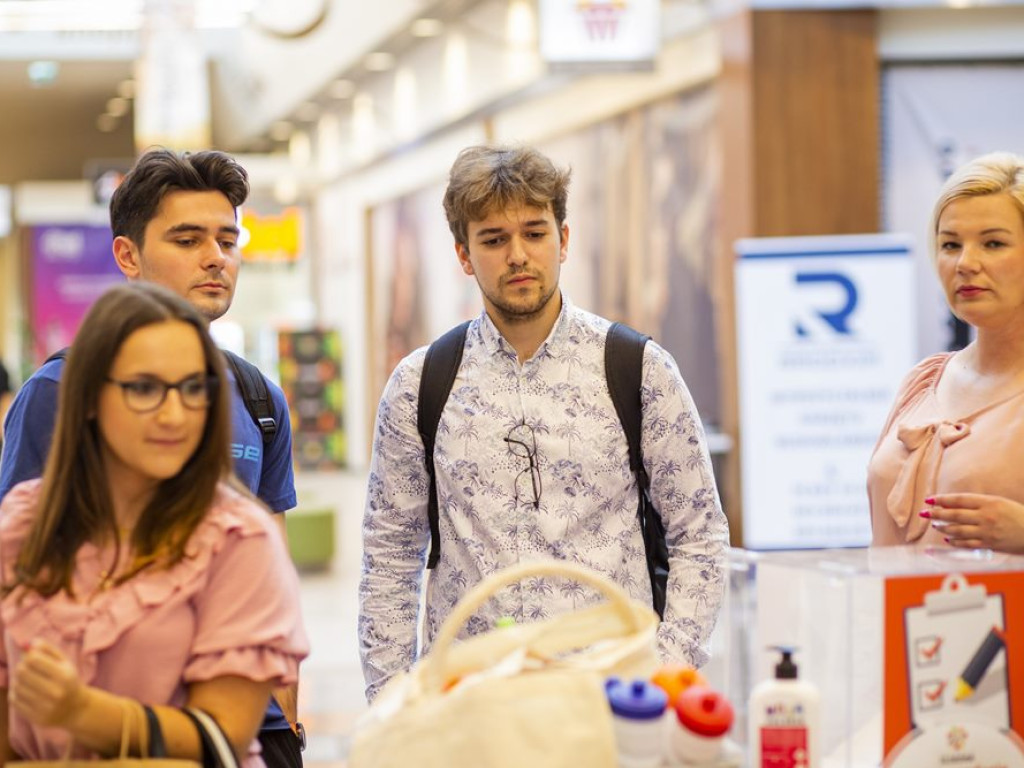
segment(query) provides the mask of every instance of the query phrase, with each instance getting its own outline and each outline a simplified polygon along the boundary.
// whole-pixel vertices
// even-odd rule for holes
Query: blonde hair
[[[943,212],[948,205],[958,199],[1004,193],[1008,194],[1024,220],[1024,157],[1008,152],[994,152],[973,159],[956,170],[946,181],[934,206],[930,229],[932,258],[937,256],[937,239],[939,220]]]

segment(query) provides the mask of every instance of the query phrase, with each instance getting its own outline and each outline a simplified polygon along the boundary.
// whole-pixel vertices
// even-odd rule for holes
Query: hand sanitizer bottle
[[[774,678],[760,682],[752,691],[749,706],[750,733],[748,743],[750,768],[820,768],[820,726],[819,695],[815,685],[797,678],[798,667],[791,661],[795,648],[778,646],[772,648],[782,655],[775,669]]]

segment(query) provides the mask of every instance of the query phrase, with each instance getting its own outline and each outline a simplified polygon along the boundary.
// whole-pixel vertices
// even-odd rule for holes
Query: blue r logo
[[[853,331],[849,327],[848,322],[857,304],[858,294],[855,284],[846,276],[837,272],[821,272],[817,273],[797,273],[796,278],[797,285],[814,284],[833,284],[841,288],[845,299],[840,309],[831,310],[815,309],[814,313],[823,320],[837,333],[843,335],[851,335]],[[795,324],[795,330],[798,336],[805,337],[810,335],[808,329],[798,320]]]

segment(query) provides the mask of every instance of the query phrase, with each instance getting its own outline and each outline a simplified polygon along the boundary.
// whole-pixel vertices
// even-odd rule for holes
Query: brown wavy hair
[[[567,211],[568,186],[571,174],[570,170],[557,168],[550,159],[530,146],[490,146],[482,145],[469,147],[461,151],[451,169],[443,203],[450,230],[458,244],[467,246],[469,222],[484,220],[492,212],[520,205],[544,209],[550,204],[560,235]]]
[[[125,340],[140,328],[169,321],[181,321],[195,328],[201,341],[208,374],[217,381],[200,444],[178,474],[161,482],[151,501],[143,511],[130,539],[135,555],[133,564],[117,583],[123,582],[145,567],[157,564],[168,567],[184,559],[187,541],[210,509],[218,483],[231,476],[230,440],[231,426],[229,391],[223,357],[209,335],[204,319],[189,303],[160,286],[142,281],[115,286],[103,294],[88,312],[69,351],[61,379],[54,438],[43,476],[41,494],[33,525],[15,563],[15,582],[4,587],[6,593],[20,586],[48,597],[64,589],[70,594],[77,553],[83,544],[113,538],[120,557],[120,541],[102,457],[100,433],[96,416],[100,391]]]

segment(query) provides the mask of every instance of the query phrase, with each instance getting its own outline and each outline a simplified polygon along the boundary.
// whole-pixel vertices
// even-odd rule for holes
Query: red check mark
[[[938,637],[931,646],[919,648],[919,650],[922,656],[925,660],[929,660],[933,659],[941,647],[943,641],[942,637]]]
[[[944,681],[939,683],[937,687],[931,690],[925,691],[924,696],[930,702],[936,702],[941,698],[947,683]]]

